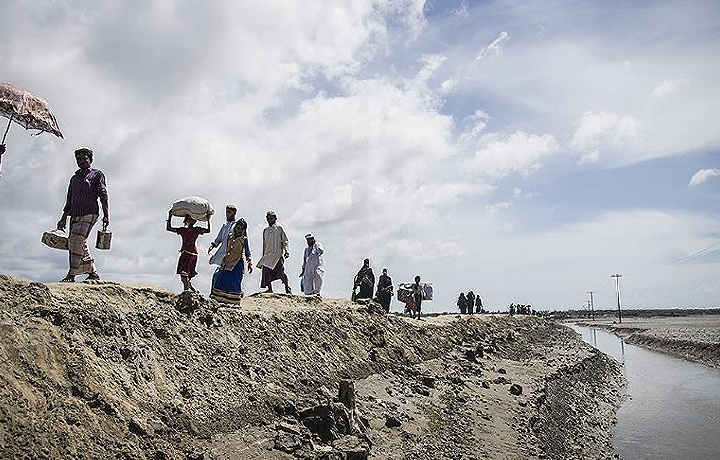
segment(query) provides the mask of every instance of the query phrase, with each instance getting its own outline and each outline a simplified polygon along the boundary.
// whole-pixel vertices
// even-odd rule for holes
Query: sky
[[[489,310],[505,310],[511,301],[550,310],[584,307],[592,290],[597,309],[616,306],[614,274],[619,273],[624,308],[720,307],[720,58],[720,3],[713,1],[571,1],[355,0],[179,1],[3,0],[0,4],[0,79],[48,100],[65,138],[44,134],[35,137],[15,124],[10,130],[0,186],[0,273],[43,282],[58,281],[67,272],[67,254],[42,245],[41,233],[54,228],[62,212],[68,179],[76,171],[73,150],[88,146],[96,152],[93,166],[107,174],[113,249],[93,252],[103,279],[182,289],[175,271],[180,239],[164,230],[167,211],[174,201],[189,196],[203,196],[215,206],[214,233],[222,225],[224,205],[233,203],[248,222],[251,252],[259,260],[266,211],[274,210],[290,239],[291,256],[285,267],[297,292],[306,232],[313,232],[325,248],[324,297],[349,297],[354,275],[368,256],[377,276],[385,266],[396,284],[418,276],[434,285],[435,300],[424,305],[426,311],[452,311],[459,292],[475,291]],[[205,252],[213,237],[200,236],[197,285],[207,294],[213,269]],[[247,294],[260,290],[258,269],[243,281]]]

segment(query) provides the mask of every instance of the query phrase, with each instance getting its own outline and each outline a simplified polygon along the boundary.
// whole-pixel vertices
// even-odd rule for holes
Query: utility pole
[[[594,309],[594,298],[593,300],[594,291],[588,291],[588,292],[590,296],[590,305],[592,317],[593,322],[595,320]]]
[[[588,299],[586,302],[586,309],[588,317],[590,317],[590,302]]]
[[[622,323],[621,308],[621,301],[620,288],[619,279],[623,276],[619,274],[614,274],[616,275],[611,275],[611,277],[615,278],[616,282],[617,302],[619,323]]]

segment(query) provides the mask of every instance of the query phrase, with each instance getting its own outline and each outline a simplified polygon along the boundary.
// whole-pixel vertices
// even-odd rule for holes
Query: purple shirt
[[[89,168],[91,169],[78,169],[70,179],[66,202],[63,212],[73,217],[81,216],[89,214],[99,214],[98,199],[105,204],[108,200],[108,196],[104,174],[100,170]]]

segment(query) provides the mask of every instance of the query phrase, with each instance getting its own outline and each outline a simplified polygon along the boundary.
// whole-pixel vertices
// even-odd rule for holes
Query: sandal
[[[75,282],[74,276],[71,276],[69,275],[59,281],[62,283],[70,283]]]
[[[86,279],[87,280],[100,280],[100,277],[98,273],[97,272],[93,272],[89,274],[88,275]]]

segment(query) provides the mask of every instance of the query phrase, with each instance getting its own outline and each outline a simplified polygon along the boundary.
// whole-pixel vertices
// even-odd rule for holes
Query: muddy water
[[[629,396],[617,413],[617,424],[613,432],[613,444],[617,452],[625,459],[720,459],[720,371],[633,345],[625,344],[618,336],[602,330],[571,325],[585,341],[624,364],[624,370],[628,383],[627,391]]]

